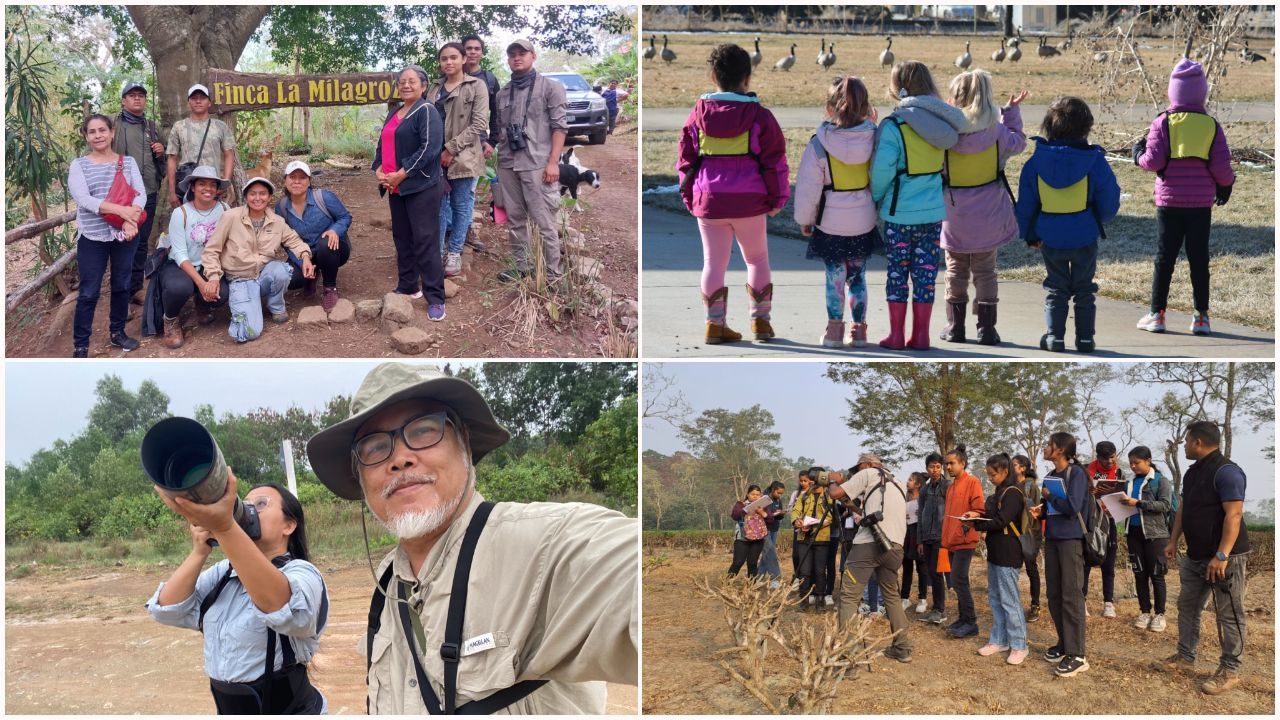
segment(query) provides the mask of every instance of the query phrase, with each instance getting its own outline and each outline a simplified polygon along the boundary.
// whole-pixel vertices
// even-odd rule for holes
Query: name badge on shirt
[[[487,633],[464,641],[461,656],[464,657],[489,650],[494,649],[497,645],[493,633]]]

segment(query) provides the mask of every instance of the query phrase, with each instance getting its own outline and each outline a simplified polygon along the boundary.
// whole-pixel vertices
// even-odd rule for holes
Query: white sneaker
[[[1148,628],[1151,622],[1151,615],[1148,613],[1141,613],[1133,624],[1135,628],[1144,630]]]
[[[1113,618],[1117,617],[1116,609],[1113,602],[1105,602],[1104,605],[1103,618]]]
[[[1207,314],[1196,313],[1193,317],[1191,328],[1192,333],[1196,335],[1207,335],[1211,334],[1211,329],[1209,319]]]
[[[902,607],[905,611],[911,607],[911,603],[909,599],[904,598],[901,602]]]
[[[915,611],[918,614],[924,614],[927,610],[927,602],[924,600],[920,600],[916,606]]]
[[[771,590],[777,590],[780,586],[780,581],[775,579],[770,582],[769,586]]]
[[[802,586],[802,581],[798,578],[797,578],[792,581],[791,586],[791,591],[796,591]]]
[[[1137,324],[1138,329],[1154,333],[1161,333],[1165,332],[1165,314],[1163,310],[1158,312],[1149,312],[1140,319]]]
[[[835,604],[832,596],[828,595],[824,599],[824,606],[831,607]]]
[[[811,605],[816,605],[817,601],[817,596],[815,595],[810,595],[808,598],[808,604]]]
[[[461,260],[460,253],[450,252],[447,253],[444,272],[446,277],[452,277],[461,274]]]
[[[1153,632],[1164,632],[1167,626],[1165,618],[1163,614],[1157,614],[1152,617],[1150,624],[1147,629]]]

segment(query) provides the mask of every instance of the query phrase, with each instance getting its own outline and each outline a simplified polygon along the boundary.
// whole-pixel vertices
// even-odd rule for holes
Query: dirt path
[[[473,226],[489,251],[480,255],[466,248],[461,292],[447,302],[447,319],[440,324],[427,321],[424,301],[415,301],[413,325],[427,331],[438,344],[424,354],[436,357],[589,357],[606,355],[607,312],[595,307],[585,308],[554,324],[544,315],[532,338],[515,335],[510,317],[515,292],[494,278],[509,262],[507,231],[488,220],[488,194],[475,205],[486,217]],[[129,356],[170,358],[241,357],[400,357],[377,322],[332,324],[325,328],[305,328],[297,325],[298,313],[307,305],[319,305],[319,296],[304,301],[299,290],[285,295],[291,322],[284,326],[267,325],[261,339],[239,346],[226,334],[227,310],[219,310],[211,326],[198,328],[187,314],[188,340],[179,351],[166,350],[156,338],[141,338],[141,309],[125,329],[143,345]],[[620,127],[605,145],[580,147],[577,152],[583,164],[602,173],[602,188],[583,195],[592,209],[571,215],[570,224],[585,234],[587,253],[601,262],[600,282],[620,297],[637,298],[637,133],[634,124]],[[335,191],[355,216],[349,235],[354,249],[350,260],[339,272],[339,293],[351,300],[379,299],[394,287],[396,268],[387,201],[378,197],[377,187],[364,170],[339,170],[317,162],[316,185]],[[34,298],[6,318],[8,357],[69,357],[72,350],[71,313],[75,302],[59,306]],[[6,247],[6,288],[8,292],[22,284],[35,255],[28,240]],[[94,357],[120,357],[126,354],[108,345],[109,297],[105,289],[95,315],[90,355]]]
[[[950,640],[940,629],[914,621],[915,612],[908,610],[915,656],[909,665],[877,658],[870,680],[891,692],[872,692],[867,675],[849,681],[833,709],[836,714],[1170,714],[1273,714],[1275,693],[1274,571],[1261,572],[1251,580],[1245,602],[1247,613],[1246,653],[1242,687],[1215,698],[1201,694],[1191,677],[1168,677],[1146,669],[1148,661],[1172,654],[1177,642],[1177,575],[1169,575],[1168,631],[1156,634],[1131,627],[1139,610],[1131,592],[1132,580],[1117,573],[1118,619],[1102,619],[1096,576],[1087,633],[1088,660],[1092,669],[1074,678],[1057,679],[1039,655],[1056,640],[1048,611],[1028,629],[1031,655],[1021,667],[1010,667],[1000,658],[981,658],[975,654],[990,627],[985,562],[976,556],[970,573],[982,634],[971,640]],[[721,608],[695,594],[693,578],[723,573],[729,564],[728,549],[717,552],[697,550],[663,550],[671,564],[648,571],[644,581],[644,714],[754,714],[763,712],[761,704],[730,680],[712,654],[731,644]],[[1197,673],[1206,677],[1215,667],[1219,649],[1211,612],[1204,615]],[[795,611],[783,615],[785,624],[812,615]],[[767,662],[791,664],[775,647]],[[887,618],[874,624],[876,635],[889,633]],[[783,553],[784,576],[790,577],[790,556]],[[1021,583],[1024,599],[1029,591],[1025,575]],[[947,602],[954,617],[954,595]]]
[[[142,606],[173,568],[107,568],[41,570],[25,578],[7,580],[5,630],[6,714],[212,714],[215,710],[204,669],[200,634],[157,624]],[[312,665],[311,678],[328,700],[330,714],[366,714],[363,641],[372,581],[367,565],[355,563],[335,567],[320,563],[330,593],[331,617]],[[637,687],[609,685],[608,713],[634,714],[637,707]]]

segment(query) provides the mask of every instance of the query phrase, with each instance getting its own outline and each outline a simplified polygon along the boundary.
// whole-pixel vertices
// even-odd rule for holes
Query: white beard
[[[443,501],[430,510],[411,510],[389,518],[384,519],[371,512],[387,530],[399,540],[411,539],[431,534],[435,532],[451,520],[459,507],[462,500],[474,483],[474,470],[468,462],[468,478],[462,489],[453,497]],[[387,486],[388,491],[394,491],[396,483]]]

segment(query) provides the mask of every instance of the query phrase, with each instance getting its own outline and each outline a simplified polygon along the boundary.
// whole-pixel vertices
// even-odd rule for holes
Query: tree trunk
[[[1222,452],[1227,458],[1231,457],[1233,415],[1238,401],[1236,394],[1237,364],[1230,361],[1227,365],[1224,394],[1224,404],[1222,434]]]
[[[1003,15],[1003,32],[1005,38],[1014,37],[1013,16],[1013,10],[1014,6],[1010,5],[1005,5]]]

